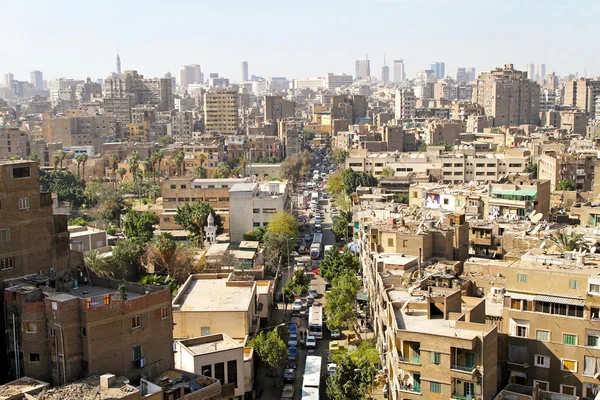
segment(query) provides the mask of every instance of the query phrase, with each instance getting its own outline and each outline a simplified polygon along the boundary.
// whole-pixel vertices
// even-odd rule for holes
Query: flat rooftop
[[[97,374],[87,378],[65,385],[52,388],[47,391],[44,400],[56,400],[73,399],[76,392],[76,399],[85,400],[92,400],[100,398],[120,399],[130,395],[138,391],[134,386],[130,385],[128,380],[123,377],[117,377],[113,385],[109,389],[101,388],[98,395],[98,389],[100,386],[100,378]]]
[[[178,306],[179,311],[192,312],[214,312],[223,311],[244,312],[248,310],[253,297],[255,284],[245,284],[233,282],[228,282],[228,278],[215,279],[199,278],[193,274],[182,288],[184,291],[176,296],[174,300],[174,306]]]
[[[204,337],[191,339],[181,341],[179,342],[195,355],[200,355],[218,351],[227,350],[244,347],[239,343],[228,336],[223,334],[217,334]]]
[[[229,191],[230,192],[250,192],[255,190],[255,188],[259,185],[256,183],[237,183],[233,185]]]
[[[60,301],[69,300],[72,296],[82,298],[91,298],[119,292],[117,289],[110,288],[99,286],[85,285],[87,286],[79,286],[78,288],[74,288],[67,292],[58,292],[49,294],[49,298],[55,301]],[[132,291],[127,291],[127,299],[130,300],[138,298],[143,296],[143,294],[136,293]]]
[[[23,377],[17,380],[12,381],[0,386],[0,400],[8,399],[21,395],[25,393],[38,393],[45,388],[49,387],[49,383],[48,383],[31,378],[27,377]]]

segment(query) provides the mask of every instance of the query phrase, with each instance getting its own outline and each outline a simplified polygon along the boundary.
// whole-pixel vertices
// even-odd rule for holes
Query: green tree
[[[60,164],[60,168],[62,171],[63,167],[63,161],[67,158],[67,154],[66,151],[62,150],[58,153],[58,155]]]
[[[116,170],[117,174],[119,174],[121,182],[122,182],[125,175],[126,175],[127,171],[125,168],[121,167]]]
[[[364,187],[377,187],[378,183],[377,178],[370,174],[360,171],[354,171],[350,168],[347,169],[342,172],[342,177],[346,194],[350,195],[355,193],[357,187],[361,186]]]
[[[35,162],[40,163],[40,159],[39,155],[35,152],[32,152],[30,155],[30,160]]]
[[[73,218],[68,220],[68,226],[86,226],[87,224],[86,220],[82,217],[76,217],[78,218]]]
[[[131,210],[126,215],[123,225],[124,229],[123,231],[126,238],[130,240],[135,239],[139,240],[143,245],[148,242],[153,238],[154,226],[159,223],[159,219],[156,214],[149,212],[139,213],[135,211]]]
[[[327,322],[327,326],[330,330],[337,329],[341,329],[352,325],[356,320],[356,313],[355,309],[356,295],[362,283],[357,279],[355,274],[346,272],[337,276],[333,279],[331,291],[326,293],[325,309],[328,316]]]
[[[115,155],[114,154],[110,156],[109,161],[109,165],[112,171],[112,175],[115,188],[116,186],[116,178],[118,167],[119,162],[119,158]]]
[[[526,173],[530,173],[534,175],[532,176],[537,179],[538,171],[538,163],[528,163],[524,170]]]
[[[300,159],[297,155],[293,155],[288,157],[282,162],[280,166],[281,176],[289,181],[293,186],[299,180],[302,174],[302,169]]]
[[[163,232],[160,236],[155,237],[153,244],[158,252],[164,268],[166,269],[168,275],[171,275],[171,260],[177,248],[177,245],[171,234],[167,232]]]
[[[145,251],[145,246],[138,238],[118,241],[113,248],[112,255],[107,261],[113,271],[114,277],[116,279],[123,279],[128,276],[129,272],[139,273],[141,269],[141,261]]]
[[[557,248],[562,253],[574,251],[587,250],[589,249],[589,245],[584,239],[584,234],[581,234],[573,232],[567,233],[563,231],[559,231],[550,236],[549,239]]]
[[[296,218],[290,213],[286,212],[280,212],[273,215],[267,226],[267,235],[273,235],[280,236],[288,238],[296,238],[298,233],[298,226]]]
[[[134,182],[137,181],[137,172],[138,174],[140,160],[139,159],[139,155],[137,152],[133,152],[130,157],[129,164],[129,172],[132,174]]]
[[[85,194],[86,183],[80,178],[68,171],[56,171],[48,172],[41,170],[40,173],[40,183],[42,191],[49,191],[58,195],[58,201],[66,201],[70,202],[71,206],[77,209],[83,206],[90,206],[95,204],[95,198],[88,198]]]
[[[266,232],[267,227],[259,227],[251,231],[244,233],[243,238],[244,240],[251,241],[257,241],[261,242],[264,240],[264,236]]]
[[[85,166],[87,162],[89,157],[88,156],[86,153],[84,153],[80,155],[82,169],[82,173],[84,180],[85,178]]]
[[[295,243],[293,239],[297,238],[298,232],[298,227],[296,219],[291,213],[281,212],[273,215],[267,226],[266,232],[264,236],[264,241],[266,250],[266,266],[272,270],[278,266],[282,256],[287,254],[293,250]]]
[[[560,181],[556,187],[556,190],[565,191],[572,191],[576,190],[576,186],[572,181],[565,179],[564,179]]]
[[[174,155],[173,160],[175,164],[177,173],[179,176],[183,176],[185,167],[184,169],[185,154],[183,151],[179,151]]]
[[[394,195],[394,200],[396,203],[405,204],[409,204],[409,198],[408,194],[402,193],[398,193]]]
[[[276,330],[274,330],[267,332],[262,330],[255,338],[249,342],[249,347],[253,348],[261,362],[268,368],[271,370],[274,382],[277,375],[278,370],[284,366],[286,361],[288,358],[288,351],[285,343],[279,335]]]
[[[335,165],[339,166],[343,166],[344,165],[346,160],[349,156],[349,152],[344,149],[340,148],[335,148],[331,154],[331,162]]]
[[[59,164],[60,164],[60,157],[58,155],[54,155],[52,158],[53,168],[54,166],[54,172],[56,172]]]
[[[352,222],[352,213],[344,211],[341,211],[339,215],[333,218],[333,223],[332,230],[338,239],[343,238],[346,240],[346,237],[349,230],[347,225]]]
[[[247,161],[244,157],[240,157],[239,162],[243,172],[243,176],[245,177],[246,175],[246,171]]]
[[[213,171],[213,178],[229,178],[232,174],[232,169],[228,164],[224,162],[219,162]]]
[[[110,263],[107,262],[105,257],[96,249],[87,252],[84,258],[85,265],[93,271],[99,276],[104,277],[114,277],[117,272]]]
[[[333,283],[334,279],[346,273],[356,275],[360,269],[360,260],[347,249],[342,252],[341,253],[334,248],[325,254],[323,261],[319,264],[320,270],[320,275],[328,282]]]
[[[339,360],[335,373],[327,379],[326,388],[327,397],[332,400],[359,400],[363,399],[363,394],[360,387],[361,379],[360,373],[356,371],[358,367],[349,356],[342,356]]]
[[[76,156],[75,159],[77,167],[78,177],[81,177],[81,173],[80,168],[83,161],[83,155],[85,154],[80,154]]]
[[[153,274],[149,274],[151,275],[146,275],[141,278],[139,282],[146,285],[153,286],[169,287],[171,291],[172,295],[175,295],[179,287],[178,283],[173,277],[169,276]]]
[[[182,206],[177,208],[177,212],[174,217],[174,222],[181,226],[184,229],[190,232],[195,237],[199,238],[201,249],[204,245],[204,228],[207,224],[208,216],[212,214],[215,219],[215,225],[220,227],[220,218],[209,203],[202,202],[198,202],[192,205],[186,203]]]
[[[334,173],[335,174],[330,175],[325,185],[326,192],[330,195],[329,196],[335,199],[342,195],[344,191],[343,171],[339,170]]]
[[[208,173],[206,169],[200,166],[198,166],[194,168],[194,173],[196,177],[196,178],[203,179],[209,178],[208,177]]]
[[[384,177],[393,177],[395,174],[395,170],[389,167],[385,167],[382,169],[382,173],[381,176]]]
[[[158,142],[161,147],[166,147],[170,145],[171,144],[175,143],[175,141],[172,137],[168,136],[164,136],[160,138],[159,137]]]
[[[418,148],[418,152],[426,152],[427,150],[427,145],[426,143],[422,141],[422,143],[421,141]]]
[[[298,296],[302,297],[307,295],[309,290],[310,282],[310,277],[301,269],[295,271],[293,276],[287,280],[283,290],[283,295],[285,299],[286,303],[292,303],[297,295]]]

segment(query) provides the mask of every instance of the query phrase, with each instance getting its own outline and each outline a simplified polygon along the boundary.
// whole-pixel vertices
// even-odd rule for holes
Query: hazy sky
[[[240,79],[240,61],[248,60],[250,73],[266,77],[279,76],[293,77],[325,76],[327,72],[354,73],[354,60],[370,56],[372,75],[379,77],[385,52],[389,66],[394,58],[404,58],[408,77],[427,67],[433,61],[445,61],[447,74],[454,76],[458,67],[476,67],[478,72],[511,62],[521,70],[528,63],[546,62],[546,71],[555,71],[560,75],[578,72],[596,76],[600,71],[597,26],[589,16],[600,15],[600,1],[596,0],[322,0],[226,0],[132,1],[0,0],[0,73],[13,72],[16,79],[29,80],[29,70],[43,70],[45,80],[60,77],[102,79],[115,70],[116,47],[119,47],[123,69],[134,69],[148,77],[162,76],[167,70],[177,77],[179,68],[186,64],[201,64],[203,73],[216,72],[235,81]]]

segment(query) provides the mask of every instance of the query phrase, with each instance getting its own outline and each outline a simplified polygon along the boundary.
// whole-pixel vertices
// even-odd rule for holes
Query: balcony
[[[402,363],[410,364],[415,365],[421,365],[420,362],[420,358],[419,356],[415,356],[406,358],[406,357],[399,356],[399,362]]]
[[[418,385],[413,386],[411,385],[401,385],[399,389],[400,392],[404,392],[409,393],[421,395],[420,386]]]
[[[470,374],[474,373],[477,367],[474,365],[470,366],[464,365],[452,365],[451,368],[451,370],[463,372]]]
[[[471,395],[465,396],[454,393],[454,394],[451,395],[451,399],[464,400],[481,400],[481,396],[475,395]]]

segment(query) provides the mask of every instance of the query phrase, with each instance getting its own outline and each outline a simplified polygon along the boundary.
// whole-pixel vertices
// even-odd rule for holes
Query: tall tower
[[[120,57],[118,51],[118,47],[117,49],[116,66],[116,70],[117,74],[121,74],[121,62]]]
[[[389,68],[387,65],[385,55],[384,53],[384,60],[381,72],[381,78],[383,83],[386,84],[389,82]]]
[[[242,61],[241,67],[242,73],[242,82],[247,82],[249,78],[248,62],[246,61]]]

